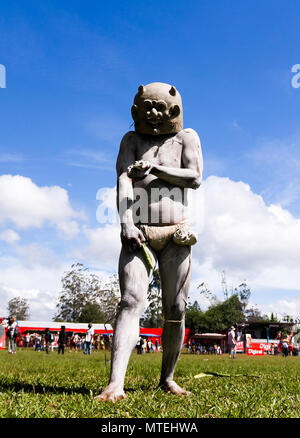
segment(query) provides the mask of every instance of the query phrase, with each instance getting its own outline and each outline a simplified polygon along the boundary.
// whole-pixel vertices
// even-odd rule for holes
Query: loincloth
[[[187,222],[183,222],[178,224],[172,225],[160,226],[138,225],[137,226],[143,233],[146,239],[149,244],[154,250],[159,251],[163,249],[172,238],[173,242],[179,245],[194,245],[197,241],[197,237],[196,233],[192,232],[188,223]]]

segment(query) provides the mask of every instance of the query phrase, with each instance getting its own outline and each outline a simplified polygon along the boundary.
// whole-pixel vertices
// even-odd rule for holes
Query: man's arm
[[[123,138],[120,145],[120,150],[118,155],[116,167],[118,180],[117,181],[117,206],[119,213],[121,225],[121,239],[124,244],[129,246],[130,249],[135,249],[141,246],[142,242],[145,240],[143,234],[134,224],[131,207],[134,201],[134,197],[132,179],[128,177],[127,172],[128,167],[134,163],[136,156],[135,152],[136,148],[136,138],[134,132],[128,132]]]
[[[173,168],[157,165],[153,165],[149,172],[161,179],[170,183],[175,186],[197,189],[201,185],[203,166],[203,161],[200,140],[196,132],[191,129],[183,130],[182,143],[183,141],[182,160],[183,168]]]

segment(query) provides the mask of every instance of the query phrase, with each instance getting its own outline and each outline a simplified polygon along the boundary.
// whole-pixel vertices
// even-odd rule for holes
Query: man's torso
[[[177,187],[151,174],[144,178],[133,182],[135,196],[139,196],[139,208],[134,219],[135,223],[146,224],[156,226],[176,224],[187,220],[187,201],[186,199],[187,191],[177,186]],[[179,133],[166,136],[155,137],[142,135],[132,132],[133,137],[132,140],[135,144],[135,157],[136,161],[142,160],[148,161],[153,165],[157,165],[172,168],[182,168],[182,158],[183,142],[185,131]]]

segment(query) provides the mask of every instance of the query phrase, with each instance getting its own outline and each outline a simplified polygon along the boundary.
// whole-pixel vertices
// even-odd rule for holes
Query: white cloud
[[[264,313],[271,315],[271,313],[276,314],[279,319],[281,319],[286,315],[297,317],[299,318],[300,314],[300,297],[292,296],[291,298],[287,299],[281,299],[277,300],[274,302],[268,303],[263,305]]]
[[[108,225],[94,229],[86,228],[83,229],[85,235],[87,239],[88,243],[85,247],[74,252],[74,256],[92,265],[96,268],[109,271],[113,273],[117,272],[118,266],[118,260],[121,246],[120,239],[120,229],[119,225],[113,224],[108,224]]]
[[[32,227],[41,227],[47,224],[55,225],[67,235],[73,234],[78,232],[74,220],[76,217],[78,219],[83,218],[83,214],[73,210],[70,204],[67,191],[59,186],[43,187],[39,187],[29,178],[17,175],[2,175],[0,178],[0,226],[8,223],[13,224],[17,229],[22,230]]]
[[[7,229],[0,233],[0,240],[4,241],[9,244],[13,244],[17,242],[20,238],[19,234],[14,231],[15,230],[9,229]]]
[[[24,260],[23,257],[12,259],[8,265],[2,264],[1,267],[0,293],[0,315],[7,315],[7,305],[9,300],[15,297],[22,297],[27,299],[29,306],[32,319],[50,321],[54,315],[58,295],[61,289],[61,278],[66,267],[65,265],[53,266],[43,266],[40,264],[23,264]]]
[[[242,182],[234,182],[227,178],[222,178],[211,176],[203,183],[204,209],[204,227],[200,230],[199,243],[195,248],[194,254],[201,264],[205,262],[210,264],[212,268],[220,272],[224,269],[230,273],[240,277],[250,279],[258,286],[272,285],[277,287],[298,289],[300,285],[300,279],[294,275],[300,263],[300,220],[292,216],[289,211],[275,205],[266,205],[262,197],[252,192],[249,186]],[[285,275],[280,279],[276,274],[278,269]],[[274,274],[274,282],[270,276],[270,269]]]
[[[57,228],[60,233],[61,234],[67,239],[71,239],[78,235],[80,228],[77,222],[73,220],[69,221],[63,221],[57,224]]]
[[[16,247],[16,250],[18,258],[18,263],[21,263],[23,267],[31,269],[41,266],[47,267],[51,267],[51,269],[59,267],[61,263],[58,257],[53,251],[46,247],[38,243],[35,242],[30,244]]]

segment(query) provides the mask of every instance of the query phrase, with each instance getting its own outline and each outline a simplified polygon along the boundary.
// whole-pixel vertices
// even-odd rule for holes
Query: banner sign
[[[252,356],[262,356],[264,355],[264,351],[266,351],[262,348],[257,348],[250,346],[252,347],[247,348],[247,355]]]
[[[262,349],[266,352],[271,351],[272,347],[272,344],[268,343],[254,343],[254,342],[248,347],[251,348],[258,349]]]
[[[244,342],[242,341],[238,342],[236,342],[236,352],[244,352]]]

